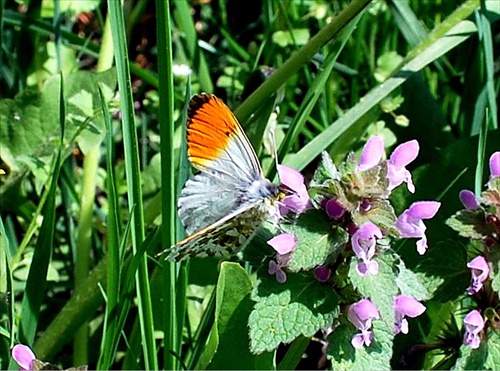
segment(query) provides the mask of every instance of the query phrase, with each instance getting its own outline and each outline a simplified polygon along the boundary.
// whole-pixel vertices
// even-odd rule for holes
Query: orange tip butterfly
[[[231,110],[218,98],[212,94],[203,93],[193,96],[189,104],[187,126],[187,148],[189,161],[199,172],[186,182],[178,200],[178,214],[189,236],[176,244],[166,259],[179,261],[192,256],[224,256],[234,254],[248,243],[260,224],[278,214],[279,187],[264,177],[262,169],[252,145]]]

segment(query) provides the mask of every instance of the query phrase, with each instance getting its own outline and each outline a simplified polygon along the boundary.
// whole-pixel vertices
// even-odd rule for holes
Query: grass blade
[[[128,57],[123,11],[121,2],[108,0],[108,7],[110,12],[112,33],[119,88],[121,96],[122,123],[129,205],[131,213],[132,225],[131,230],[133,251],[136,253],[144,240],[144,228],[142,194],[141,186],[137,135],[135,127],[134,104],[132,96]],[[140,328],[145,369],[157,369],[156,349],[149,281],[146,258],[144,256],[136,277]]]

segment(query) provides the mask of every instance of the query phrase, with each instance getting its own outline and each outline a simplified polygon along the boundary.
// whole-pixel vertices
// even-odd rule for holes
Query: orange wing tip
[[[225,151],[233,135],[241,135],[240,130],[240,126],[230,109],[218,98],[212,94],[202,93],[193,97],[190,102],[188,113],[187,135],[188,145],[188,154],[191,161],[195,166],[205,167],[207,163],[221,156],[221,151]]]

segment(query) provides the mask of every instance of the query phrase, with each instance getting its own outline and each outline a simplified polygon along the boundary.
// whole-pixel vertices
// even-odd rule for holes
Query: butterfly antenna
[[[269,134],[271,141],[272,150],[274,159],[275,161],[276,170],[277,172],[279,162],[278,161],[277,142],[276,144],[275,130],[274,128],[270,128]],[[279,174],[278,177],[279,179]]]

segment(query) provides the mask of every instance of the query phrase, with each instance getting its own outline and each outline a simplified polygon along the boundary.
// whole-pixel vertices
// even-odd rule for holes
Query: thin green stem
[[[129,206],[131,221],[132,248],[135,255],[144,240],[144,232],[143,207],[139,160],[138,142],[135,125],[134,106],[132,94],[131,83],[123,10],[119,1],[108,0],[108,7],[110,12],[113,41],[119,88],[121,95],[122,125]],[[138,302],[139,322],[141,334],[141,342],[144,358],[144,369],[157,369],[156,347],[154,333],[154,328],[147,262],[147,258],[143,256],[138,268],[136,279]]]
[[[161,146],[161,173],[162,185],[161,189],[162,199],[162,240],[163,246],[170,246],[175,243],[176,231],[176,194],[174,137],[174,92],[172,66],[172,37],[171,33],[170,0],[156,0],[158,47],[159,80],[165,83],[159,85],[159,115]],[[180,352],[180,334],[177,326],[178,316],[176,302],[177,264],[172,262],[165,262],[163,269],[163,282],[165,286],[164,314],[163,329],[165,338],[164,351],[164,369],[179,369],[178,359],[173,355]],[[185,4],[181,1],[178,5]]]

